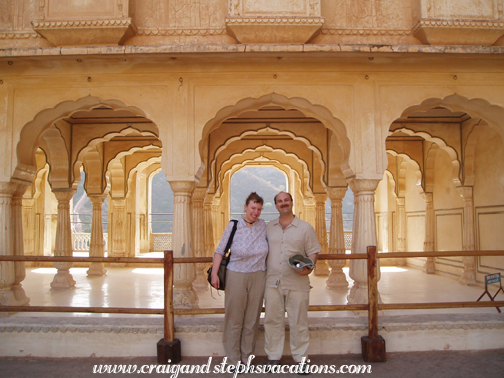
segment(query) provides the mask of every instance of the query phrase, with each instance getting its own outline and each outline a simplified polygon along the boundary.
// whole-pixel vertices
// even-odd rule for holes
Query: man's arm
[[[307,275],[308,275],[314,270],[307,267],[304,267],[302,271],[295,270],[295,272],[302,276]],[[313,262],[314,264],[314,267],[317,261],[318,255],[319,254],[315,253],[308,256]]]

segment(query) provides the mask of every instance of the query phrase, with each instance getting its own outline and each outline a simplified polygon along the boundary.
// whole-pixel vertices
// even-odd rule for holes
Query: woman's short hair
[[[252,192],[247,198],[245,202],[245,205],[247,205],[252,201],[258,203],[262,205],[264,204],[264,202],[263,198],[259,196],[256,192]]]

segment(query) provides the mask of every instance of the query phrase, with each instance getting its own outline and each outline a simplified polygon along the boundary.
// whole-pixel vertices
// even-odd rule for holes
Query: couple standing
[[[275,196],[274,201],[279,214],[278,218],[266,224],[260,217],[264,200],[254,192],[247,198],[244,206],[245,216],[238,221],[237,230],[231,246],[231,257],[227,267],[225,299],[225,316],[223,340],[225,352],[230,364],[247,363],[248,358],[254,351],[263,299],[265,303],[265,350],[268,356],[268,365],[277,365],[282,357],[285,333],[284,317],[287,312],[290,329],[290,346],[293,359],[299,364],[305,356],[309,345],[308,314],[310,284],[308,276],[313,270],[306,267],[299,271],[291,268],[288,261],[290,257],[299,254],[311,258],[315,264],[320,249],[314,228],[308,223],[297,218],[293,213],[293,200],[289,193],[281,192]],[[212,271],[217,272],[232,229],[232,223],[229,223],[215,252]],[[219,281],[216,273],[211,278],[212,286],[218,287]]]

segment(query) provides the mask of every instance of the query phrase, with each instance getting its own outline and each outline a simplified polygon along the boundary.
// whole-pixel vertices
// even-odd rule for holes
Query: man
[[[297,218],[293,213],[293,203],[292,196],[285,192],[281,192],[274,197],[275,206],[279,213],[279,218],[269,222],[267,229],[267,235],[269,250],[267,261],[267,271],[265,297],[265,350],[268,356],[269,365],[277,365],[282,356],[284,346],[285,332],[284,316],[286,311],[290,328],[290,348],[293,359],[299,364],[306,356],[309,343],[308,314],[310,282],[308,276],[314,270],[305,266],[302,270],[296,270],[289,265],[289,257],[299,254],[308,257],[316,263],[317,255],[321,250],[314,228],[308,223]]]

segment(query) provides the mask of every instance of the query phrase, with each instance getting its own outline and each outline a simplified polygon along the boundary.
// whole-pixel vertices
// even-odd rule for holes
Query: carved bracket
[[[124,19],[106,19],[94,20],[42,21],[36,20],[32,21],[33,29],[55,46],[71,46],[94,45],[118,45],[135,34],[136,28],[129,17]]]
[[[473,20],[420,19],[412,30],[413,35],[425,44],[434,45],[478,45],[489,46],[494,44],[504,33],[504,22],[498,22]]]

